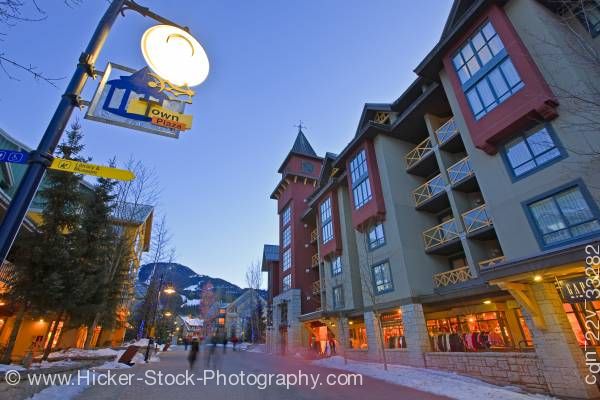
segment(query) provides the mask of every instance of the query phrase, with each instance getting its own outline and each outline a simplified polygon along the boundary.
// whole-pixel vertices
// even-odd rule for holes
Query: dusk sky
[[[176,140],[82,119],[85,112],[74,113],[82,120],[85,136],[86,154],[102,165],[112,156],[123,162],[132,155],[157,172],[163,190],[157,214],[166,214],[178,261],[202,274],[223,278],[243,287],[246,266],[260,257],[264,243],[278,243],[276,202],[268,198],[280,178],[276,171],[294,142],[299,119],[306,125],[305,134],[319,155],[329,151],[338,153],[353,136],[365,102],[389,102],[397,98],[414,79],[413,69],[435,44],[440,35],[451,4],[451,0],[374,0],[370,1],[332,0],[321,1],[143,0],[142,4],[190,29],[203,45],[212,64],[208,80],[198,87],[194,103],[187,111],[194,115],[194,128]],[[6,56],[34,65],[49,76],[70,77],[79,57],[108,2],[101,0],[83,0],[81,5],[68,8],[62,0],[41,1],[48,17],[40,22],[23,22],[8,30],[3,45]],[[30,147],[36,146],[69,79],[58,81],[59,90],[15,70],[10,70],[20,81],[9,80],[0,70],[0,127]],[[139,43],[142,33],[155,22],[130,11],[116,23],[96,67],[103,70],[107,60],[137,69],[144,66]],[[92,91],[96,83],[90,80],[87,91]]]

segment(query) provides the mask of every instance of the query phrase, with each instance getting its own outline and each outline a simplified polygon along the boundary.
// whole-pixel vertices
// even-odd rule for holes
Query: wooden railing
[[[433,227],[423,232],[423,237],[426,250],[431,248],[448,242],[458,237],[458,231],[455,219],[453,218],[443,223]]]
[[[405,159],[406,157],[406,168],[410,168],[425,156],[431,152],[433,148],[432,149],[431,139],[427,138],[420,143],[414,148],[406,154]]]
[[[320,295],[321,289],[320,284],[320,280],[319,280],[312,282],[312,294],[315,295]]]
[[[443,144],[459,132],[458,131],[455,121],[453,117],[436,130],[435,133],[437,140],[439,144]]]
[[[315,229],[311,232],[311,238],[310,236],[311,243],[316,242],[318,238],[318,231],[319,230]]]
[[[483,205],[477,207],[462,214],[462,217],[465,227],[467,233],[471,233],[480,229],[491,226],[493,223],[487,211],[486,204],[481,204]]]
[[[317,267],[319,264],[319,259],[318,254],[313,254],[311,261],[311,266],[313,267]]]
[[[488,269],[492,268],[498,264],[504,262],[506,258],[505,256],[501,256],[490,259],[481,261],[480,260],[479,265],[480,269]]]
[[[438,288],[467,281],[473,278],[473,277],[468,266],[463,267],[441,273],[435,274],[433,275],[433,279],[434,287]]]
[[[444,191],[445,185],[441,174],[439,174],[422,185],[418,187],[413,191],[413,195],[414,201],[416,206],[418,206],[442,191]]]
[[[377,112],[374,117],[373,122],[379,124],[389,124],[390,122],[390,113],[388,112]]]
[[[456,163],[450,166],[447,170],[450,184],[455,184],[462,181],[466,179],[474,174],[473,170],[471,167],[469,157],[465,157]]]

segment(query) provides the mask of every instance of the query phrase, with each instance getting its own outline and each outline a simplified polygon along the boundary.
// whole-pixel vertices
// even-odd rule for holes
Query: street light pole
[[[75,107],[82,107],[83,103],[80,96],[88,78],[96,78],[96,71],[94,65],[113,25],[119,15],[128,8],[164,24],[182,27],[154,13],[131,0],[113,0],[95,30],[84,52],[80,55],[77,67],[54,113],[36,150],[31,152],[27,169],[11,201],[0,226],[0,264],[5,260],[18,233],[23,220],[43,178],[46,170],[52,161],[52,156],[58,144]]]

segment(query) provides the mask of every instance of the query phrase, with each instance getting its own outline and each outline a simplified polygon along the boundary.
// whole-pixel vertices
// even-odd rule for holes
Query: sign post
[[[49,168],[55,170],[73,173],[77,173],[99,177],[127,181],[131,180],[135,178],[135,176],[132,172],[127,170],[109,167],[70,160],[58,158],[54,158]]]

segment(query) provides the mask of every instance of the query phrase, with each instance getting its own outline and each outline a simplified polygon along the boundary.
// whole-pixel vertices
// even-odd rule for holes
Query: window
[[[548,129],[545,127],[534,132],[516,138],[507,143],[504,147],[504,153],[507,161],[511,168],[514,177],[520,177],[530,172],[551,161],[559,158],[563,155],[557,146],[557,143]]]
[[[288,224],[290,222],[291,218],[291,207],[289,206],[285,208],[282,214],[282,225],[284,226]]]
[[[282,291],[285,291],[291,289],[291,274],[287,274],[289,275],[284,276],[282,280]]]
[[[329,241],[333,238],[333,224],[332,219],[331,200],[331,196],[320,205],[320,211],[322,230],[322,239],[323,245]]]
[[[574,1],[564,1],[566,8],[560,13],[567,18],[565,11],[569,10],[577,18],[587,31],[591,33],[592,37],[594,37],[600,34],[600,0],[580,0]]]
[[[476,120],[481,118],[524,86],[519,75],[506,51],[502,42],[490,22],[487,22],[461,49],[454,57],[452,61]]]
[[[333,308],[336,309],[343,308],[344,306],[344,301],[343,288],[342,286],[338,286],[333,288]]]
[[[291,227],[289,226],[283,230],[283,246],[284,248],[289,246],[291,243]]]
[[[375,293],[380,294],[388,292],[393,290],[393,285],[390,268],[389,262],[386,261],[373,267],[373,277]]]
[[[331,261],[331,272],[332,276],[338,275],[342,273],[342,265],[341,256],[338,256]]]
[[[291,249],[287,249],[283,254],[283,263],[282,268],[284,272],[290,268],[291,268]]]
[[[350,163],[350,172],[352,184],[352,190],[355,208],[358,209],[365,205],[372,198],[372,194],[369,180],[368,171],[366,160],[366,152],[363,148]]]
[[[370,250],[372,250],[382,246],[385,244],[385,239],[383,227],[383,224],[380,223],[372,228],[368,233],[368,246]]]
[[[592,209],[581,190],[580,186],[575,186],[527,204],[527,207],[536,229],[544,246],[548,246],[570,241],[577,238],[600,232],[600,225],[597,208]]]

